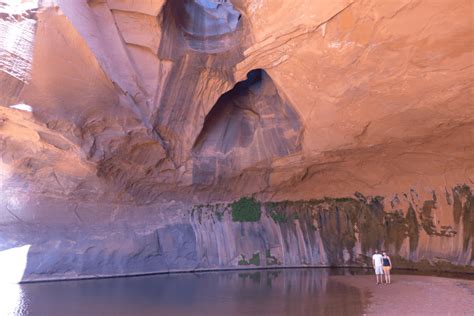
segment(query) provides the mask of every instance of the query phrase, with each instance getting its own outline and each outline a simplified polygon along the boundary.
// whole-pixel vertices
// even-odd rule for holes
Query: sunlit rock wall
[[[59,278],[137,273],[183,269],[240,267],[258,252],[261,266],[271,261],[284,265],[362,265],[374,247],[383,247],[400,257],[399,264],[428,263],[447,268],[469,269],[473,266],[471,189],[474,182],[474,138],[472,1],[411,1],[306,0],[294,1],[232,0],[133,1],[129,0],[49,1],[14,0],[0,3],[0,251],[29,245],[25,279]],[[191,211],[194,205],[227,204],[244,196],[253,196],[263,202],[330,199],[323,203],[282,205],[282,211],[299,217],[278,224],[264,215],[258,223],[232,223],[227,210],[219,222],[207,207],[201,207],[202,217]],[[358,228],[364,215],[368,218],[368,238]],[[336,200],[345,197],[355,198],[349,202]]]

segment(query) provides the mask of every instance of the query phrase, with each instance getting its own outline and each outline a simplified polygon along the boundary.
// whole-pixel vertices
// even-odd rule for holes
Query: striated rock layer
[[[472,191],[466,186],[456,187],[445,195],[433,192],[431,200],[420,200],[415,191],[400,197],[388,207],[382,197],[365,197],[359,193],[353,198],[323,199],[316,200],[269,202],[262,204],[260,219],[254,222],[236,221],[230,204],[199,205],[190,208],[178,202],[161,205],[146,206],[112,205],[104,203],[73,203],[52,198],[22,197],[23,209],[36,209],[35,214],[6,211],[2,220],[2,249],[13,249],[29,246],[26,256],[27,262],[22,281],[73,278],[195,270],[295,266],[370,266],[373,249],[384,249],[389,252],[396,268],[411,268],[474,273],[472,243],[474,236],[474,201]],[[10,260],[21,260],[20,255],[12,254]]]
[[[13,248],[29,246],[23,280],[96,276],[182,270],[278,265],[365,265],[372,250],[383,247],[396,257],[398,265],[474,271],[474,213],[471,188],[474,182],[473,25],[471,0],[447,1],[304,0],[296,1],[229,0],[134,1],[130,0],[46,1],[17,0],[0,3],[0,257]],[[249,195],[264,203],[259,222],[233,222],[229,202]]]

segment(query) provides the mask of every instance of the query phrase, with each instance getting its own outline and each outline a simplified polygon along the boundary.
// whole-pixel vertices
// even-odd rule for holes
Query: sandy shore
[[[358,288],[368,294],[369,298],[369,304],[366,310],[367,315],[469,315],[474,315],[474,281],[470,280],[444,278],[425,276],[401,275],[392,275],[392,284],[375,285],[375,276],[363,276],[332,276],[333,279]]]

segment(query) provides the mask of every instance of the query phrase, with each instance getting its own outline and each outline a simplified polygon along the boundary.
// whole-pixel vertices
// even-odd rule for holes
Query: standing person
[[[379,250],[375,250],[375,254],[372,256],[372,260],[373,266],[375,271],[377,284],[381,284],[383,281],[383,260],[382,255],[377,251]]]
[[[391,282],[390,275],[390,271],[392,267],[392,264],[390,258],[386,253],[387,252],[383,252],[382,261],[383,259],[383,270],[385,278],[385,282],[386,284],[390,284]]]

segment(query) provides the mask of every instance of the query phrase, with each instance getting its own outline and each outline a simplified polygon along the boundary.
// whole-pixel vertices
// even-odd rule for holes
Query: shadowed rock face
[[[226,51],[240,46],[241,27],[240,23],[241,14],[234,7],[230,1],[212,0],[182,0],[168,2],[164,10],[165,14],[170,16],[164,18],[169,21],[174,20],[176,24],[177,32],[182,34],[187,47],[192,50],[205,53],[217,53]]]
[[[205,37],[223,35],[234,32],[237,28],[240,17],[240,13],[234,9],[230,1],[216,0],[195,0],[190,1],[185,1],[184,4],[185,17],[182,21],[182,26],[185,32],[192,36],[201,37]]]
[[[119,274],[174,269],[233,267],[273,247],[281,252],[268,258],[287,264],[363,264],[359,256],[368,256],[374,247],[388,246],[409,264],[427,259],[440,265],[454,264],[473,267],[473,234],[472,186],[474,182],[473,35],[470,2],[394,1],[323,0],[279,1],[130,0],[82,1],[3,1],[0,6],[0,141],[0,245],[2,249],[32,244],[29,278]],[[226,219],[225,234],[219,239],[212,235],[222,225],[213,217],[198,225],[191,209],[198,204],[225,204],[245,196],[253,196],[262,202],[328,200],[337,201],[314,211],[320,238],[306,232],[311,230],[306,204],[282,206],[282,212],[303,212],[296,225],[261,222],[238,225]],[[251,238],[240,245],[239,237],[248,233]],[[351,202],[340,204],[339,197],[351,197]],[[172,251],[173,247],[185,248],[183,253]],[[59,256],[68,258],[62,266]]]
[[[302,125],[299,116],[290,104],[281,98],[270,77],[261,69],[250,71],[246,80],[236,84],[234,88],[220,97],[216,104],[206,117],[203,128],[194,146],[193,183],[198,185],[211,184],[214,179],[225,179],[239,174],[240,170],[250,167],[257,163],[266,161],[270,163],[273,158],[284,157],[301,150]]]
[[[188,206],[178,202],[150,206],[110,205],[99,202],[74,204],[52,198],[20,197],[25,209],[35,204],[37,214],[19,213],[12,203],[7,206],[13,212],[4,216],[1,236],[0,251],[30,245],[23,280],[55,279],[188,270],[293,266],[371,266],[371,255],[375,249],[385,249],[390,255],[395,267],[443,271],[474,272],[472,253],[474,233],[472,190],[466,186],[453,187],[453,192],[463,191],[467,194],[460,202],[463,212],[457,225],[451,222],[456,209],[440,197],[435,204],[431,214],[437,221],[430,227],[420,224],[424,217],[424,206],[427,202],[413,195],[399,198],[399,202],[392,207],[381,197],[366,197],[359,193],[352,197],[334,199],[328,198],[315,200],[268,202],[261,204],[261,217],[255,222],[234,222],[232,214],[232,206],[226,203]],[[12,214],[18,217],[16,222]]]

